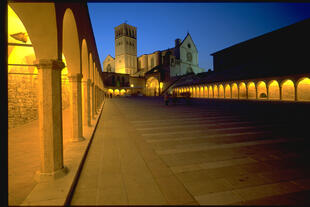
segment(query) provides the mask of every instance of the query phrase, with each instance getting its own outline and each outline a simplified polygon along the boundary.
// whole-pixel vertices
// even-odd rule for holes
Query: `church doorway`
[[[147,79],[146,84],[146,95],[149,96],[159,96],[159,83],[158,79],[154,77],[149,77],[151,78]]]

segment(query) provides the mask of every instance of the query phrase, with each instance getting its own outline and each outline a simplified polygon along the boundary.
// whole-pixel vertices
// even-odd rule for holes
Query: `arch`
[[[196,86],[196,97],[199,98],[200,96],[200,87],[198,86]]]
[[[267,90],[266,83],[263,81],[259,81],[257,84],[257,95],[258,99],[267,99]]]
[[[81,45],[82,50],[81,52],[82,66],[82,70],[83,80],[87,80],[89,77],[89,63],[88,58],[89,58],[88,54],[88,50],[87,43],[85,39],[83,39],[82,42],[82,47]]]
[[[108,93],[111,94],[113,94],[113,89],[108,89]]]
[[[71,9],[67,8],[65,12],[63,19],[63,52],[66,57],[67,65],[69,73],[73,74],[77,74],[81,73],[80,62],[80,49],[78,33],[75,18],[73,13]]]
[[[238,88],[237,83],[233,83],[231,89],[232,87],[232,92],[231,97],[234,99],[238,99]]]
[[[273,80],[269,82],[268,85],[268,96],[269,100],[279,100],[280,98],[280,90],[278,82],[275,80]]]
[[[151,77],[147,79],[146,84],[146,95],[149,96],[155,96],[159,95],[159,83],[158,79],[154,77]]]
[[[29,36],[25,26],[19,17],[9,5],[8,6],[8,55],[8,72],[7,76],[8,98],[8,127],[11,128],[25,124],[38,118],[38,94],[39,87],[38,76],[38,70],[35,66],[31,66],[36,59],[34,47],[28,47],[22,45],[25,44],[32,44],[32,36]],[[19,45],[11,45],[16,43]]]
[[[242,83],[239,83],[239,99],[246,99],[247,97],[247,93],[246,90],[247,92],[246,84],[244,82],[240,82]]]
[[[281,84],[282,88],[282,100],[293,101],[295,100],[295,89],[294,82],[292,80],[288,79],[285,80],[281,82],[283,83]]]
[[[308,77],[302,77],[304,78],[300,78],[297,82],[297,100],[300,101],[310,101],[310,78]]]
[[[41,4],[23,3],[9,3],[10,8],[14,11],[21,21],[27,30],[28,36],[31,37],[31,42],[36,55],[36,59],[61,59],[61,51],[59,54],[58,45],[57,25],[56,20],[55,3],[46,3]],[[44,31],[44,35],[42,35],[42,31]]]
[[[196,97],[196,93],[197,95],[196,91],[196,87],[195,86],[191,87],[193,88],[193,96],[191,97]]]
[[[92,53],[89,53],[89,72],[88,76],[91,81],[93,82],[93,76],[92,78],[93,70],[93,62]]]
[[[204,98],[204,87],[202,86],[200,86],[200,96],[198,97],[203,98]]]
[[[213,88],[211,84],[209,87],[208,93],[209,91],[209,96],[207,97],[211,98],[214,98]]]
[[[121,89],[120,91],[120,95],[123,96],[127,93],[126,92],[125,89]]]
[[[219,94],[217,85],[214,85],[213,88],[213,96],[214,98],[218,98]]]
[[[190,97],[193,97],[193,88],[191,87],[189,87]]]
[[[116,96],[120,95],[120,93],[119,89],[115,89],[114,92],[114,96]]]
[[[204,87],[204,96],[203,94],[204,98],[208,98],[209,96],[208,86],[206,84]]]
[[[231,88],[229,84],[226,84],[225,87],[225,98],[231,98]]]
[[[219,91],[219,98],[224,98],[224,88],[222,84],[220,84],[218,89]]]
[[[95,61],[93,61],[93,71],[91,75],[92,79],[94,84],[96,84],[96,72],[97,70]]]
[[[249,99],[256,99],[256,89],[255,84],[254,82],[250,82],[247,84],[248,98]]]

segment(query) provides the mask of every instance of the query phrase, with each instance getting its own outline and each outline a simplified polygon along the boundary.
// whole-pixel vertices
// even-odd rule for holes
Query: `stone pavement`
[[[40,157],[39,134],[39,124],[38,119],[22,126],[14,128],[8,130],[8,195],[9,205],[12,206],[22,205],[23,201],[33,192],[38,183],[35,179],[35,174],[40,168]],[[67,160],[73,157],[76,159],[79,157],[77,153],[68,151],[72,146],[70,128],[69,129],[71,118],[69,108],[68,108],[63,111],[63,136],[64,162],[66,167],[68,164]],[[92,127],[84,126],[83,135],[88,142],[97,120],[92,120]],[[50,189],[45,195],[52,194],[56,194]],[[37,197],[43,198],[43,193]],[[80,162],[82,160],[76,160],[76,162]],[[74,171],[71,167],[70,171]],[[84,146],[84,143],[80,144]],[[80,152],[81,155],[84,152]]]
[[[157,97],[121,97],[107,100],[101,117],[71,201],[71,205],[136,205],[140,204],[151,205],[173,204],[178,205],[225,205],[229,204],[238,205],[310,205],[310,165],[308,161],[310,156],[307,123],[302,117],[309,117],[305,110],[309,106],[289,104],[256,104],[259,102],[233,102],[217,100],[204,101],[196,100],[190,106],[183,103],[175,105],[164,106],[162,99]]]

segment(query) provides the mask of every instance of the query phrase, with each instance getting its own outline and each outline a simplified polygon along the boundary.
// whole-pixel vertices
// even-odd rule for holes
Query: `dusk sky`
[[[183,40],[189,31],[198,50],[199,66],[205,69],[213,69],[213,60],[210,54],[236,44],[305,19],[310,18],[310,3],[88,3],[89,12],[101,63],[101,65],[108,54],[115,58],[114,37],[114,27],[127,21],[127,24],[137,27],[137,50],[138,56],[151,53],[158,50],[162,50],[174,47],[174,41],[177,37]]]

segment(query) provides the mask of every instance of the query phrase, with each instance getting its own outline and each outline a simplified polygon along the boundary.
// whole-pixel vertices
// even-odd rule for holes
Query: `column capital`
[[[65,66],[64,62],[62,60],[54,59],[38,59],[40,60],[35,60],[34,63],[37,67],[39,69],[47,69],[62,70]]]
[[[81,82],[83,75],[79,73],[75,74],[73,74],[69,73],[67,76],[69,79],[69,81],[77,81]]]

